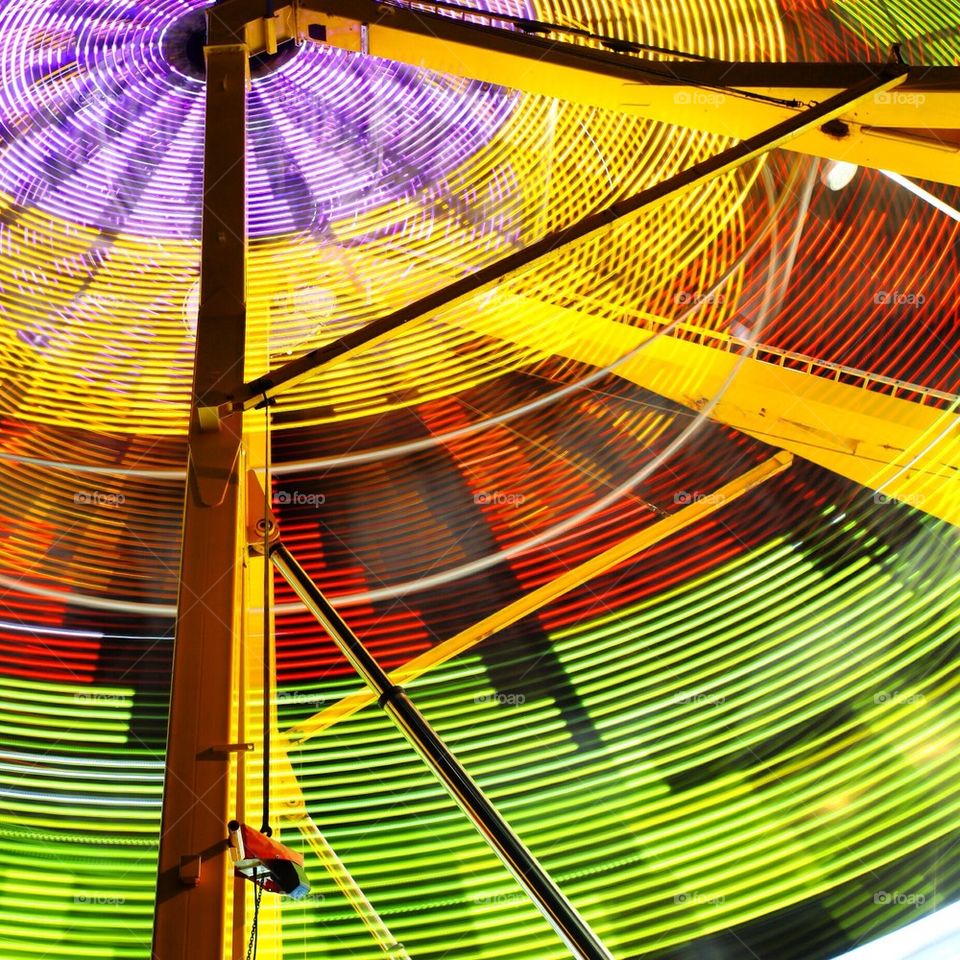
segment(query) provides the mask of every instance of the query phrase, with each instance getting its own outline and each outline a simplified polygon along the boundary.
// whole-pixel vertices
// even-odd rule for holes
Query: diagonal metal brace
[[[717,154],[604,209],[586,216],[568,227],[547,235],[522,250],[511,253],[476,272],[314,350],[283,364],[265,375],[243,385],[218,408],[219,415],[256,408],[335,361],[344,360],[390,337],[403,328],[430,317],[440,310],[449,309],[519,274],[537,260],[598,232],[624,217],[655,205],[722,174],[730,171],[812,129],[823,125],[847,112],[853,104],[869,96],[892,89],[905,80],[909,70],[901,64],[885,65],[884,72],[837,94]]]
[[[531,853],[513,831],[493,804],[469,775],[402,688],[394,684],[380,665],[333,607],[282,542],[278,541],[271,548],[270,557],[277,568],[378,699],[379,703],[451,795],[578,960],[613,960],[611,955]]]

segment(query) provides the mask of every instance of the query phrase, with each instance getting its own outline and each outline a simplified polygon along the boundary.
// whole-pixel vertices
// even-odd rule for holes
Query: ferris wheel
[[[481,958],[831,957],[955,900],[958,564],[958,72],[957,9],[918,2],[895,16],[870,4],[708,2],[660,6],[448,2],[21,0],[0,4],[0,409],[3,734],[0,793],[0,957],[34,957],[39,948],[113,957],[209,956]]]

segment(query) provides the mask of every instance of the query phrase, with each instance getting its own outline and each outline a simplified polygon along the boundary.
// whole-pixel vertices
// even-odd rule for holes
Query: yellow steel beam
[[[364,44],[368,54],[446,73],[743,140],[795,114],[802,104],[822,101],[871,75],[865,64],[843,72],[814,64],[741,64],[690,64],[681,62],[665,67],[657,63],[660,74],[636,71],[637,58],[592,50],[417,12],[384,15],[383,5],[369,0],[305,0],[304,6],[312,8],[331,23],[327,43],[360,51],[360,23],[353,34],[342,27],[349,10],[364,22]],[[960,123],[960,69],[942,70],[940,81],[931,81],[928,71],[916,71],[897,92],[880,93],[857,103],[832,126],[810,130],[785,145],[786,149],[814,156],[837,159],[945,183],[960,184],[960,143],[955,136]],[[772,101],[796,101],[792,107]]]
[[[300,38],[319,28],[326,44],[445,73],[744,140],[794,114],[801,106],[826,99],[880,72],[882,64],[756,63],[654,61],[437,14],[425,9],[407,10],[375,0],[302,0],[297,5],[277,0],[269,31],[262,19],[262,5],[245,0],[227,0],[217,9],[226,35],[245,31],[246,41],[259,49],[269,37]],[[960,67],[915,67],[898,92],[883,91],[850,107],[838,122],[805,132],[784,148],[945,183],[960,184]]]
[[[616,366],[617,374],[692,410],[700,410],[722,392],[721,400],[709,411],[712,419],[791,452],[892,499],[897,499],[960,526],[960,417],[954,409],[945,410],[737,354],[721,347],[721,335],[706,336],[703,343],[662,334],[656,335],[642,328],[502,292],[487,301],[456,315],[456,322],[480,334],[507,340],[537,352],[546,352],[604,367],[635,351],[629,360]],[[511,317],[524,315],[525,324],[516,324]]]
[[[225,412],[254,408],[293,385],[315,375],[320,368],[338,360],[343,361],[391,337],[402,328],[430,318],[440,311],[475,300],[479,293],[493,289],[528,271],[534,262],[576,242],[608,230],[612,224],[643,209],[652,209],[661,203],[740,166],[840,115],[854,104],[879,92],[890,92],[904,81],[906,70],[891,64],[882,72],[826,100],[792,115],[775,125],[603,209],[587,215],[571,225],[544,236],[418,300],[285,363],[237,389],[222,406],[205,408],[201,413],[213,423]]]
[[[700,520],[787,469],[793,461],[792,454],[782,451],[710,494],[624,539],[612,547],[571,569],[392,671],[390,681],[399,686],[416,679],[432,668],[449,660],[533,612],[541,609],[560,597]],[[285,738],[290,744],[300,744],[375,701],[377,696],[368,690],[361,690],[342,699],[286,731]]]
[[[245,544],[242,414],[225,417],[214,433],[202,430],[198,410],[221,399],[243,375],[246,308],[245,92],[248,70],[248,50],[240,44],[210,48],[207,52],[204,200],[201,255],[201,288],[189,438],[189,452],[164,789],[152,958],[156,960],[182,960],[202,949],[203,955],[218,960],[231,954],[233,889],[226,830],[236,799],[236,754],[241,748],[236,690],[239,684],[242,575],[238,559]]]

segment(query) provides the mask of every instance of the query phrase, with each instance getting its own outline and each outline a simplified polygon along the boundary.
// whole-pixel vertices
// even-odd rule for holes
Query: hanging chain
[[[261,833],[271,837],[273,831],[270,825],[270,771],[271,749],[271,689],[272,685],[271,640],[271,605],[272,569],[269,556],[270,524],[270,504],[272,500],[270,410],[272,402],[265,397],[264,411],[265,425],[265,455],[263,533],[263,595],[264,599],[262,684],[263,688],[263,763],[262,792],[263,800]]]
[[[258,944],[258,928],[259,912],[263,888],[261,884],[256,883],[256,890],[253,920],[251,926],[251,933],[246,956],[246,960],[255,960]]]

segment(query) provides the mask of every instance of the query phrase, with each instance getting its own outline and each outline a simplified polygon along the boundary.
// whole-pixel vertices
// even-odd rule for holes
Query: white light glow
[[[882,170],[883,174],[909,191],[956,221],[960,222],[960,211],[941,200],[912,181],[892,171]]]
[[[845,161],[831,160],[824,166],[820,176],[822,183],[833,191],[838,191],[850,183],[859,168],[856,164]]]
[[[835,960],[953,960],[960,955],[960,904],[954,904],[935,912],[872,942],[863,945],[843,955]],[[895,898],[899,893],[884,892],[880,895]]]

